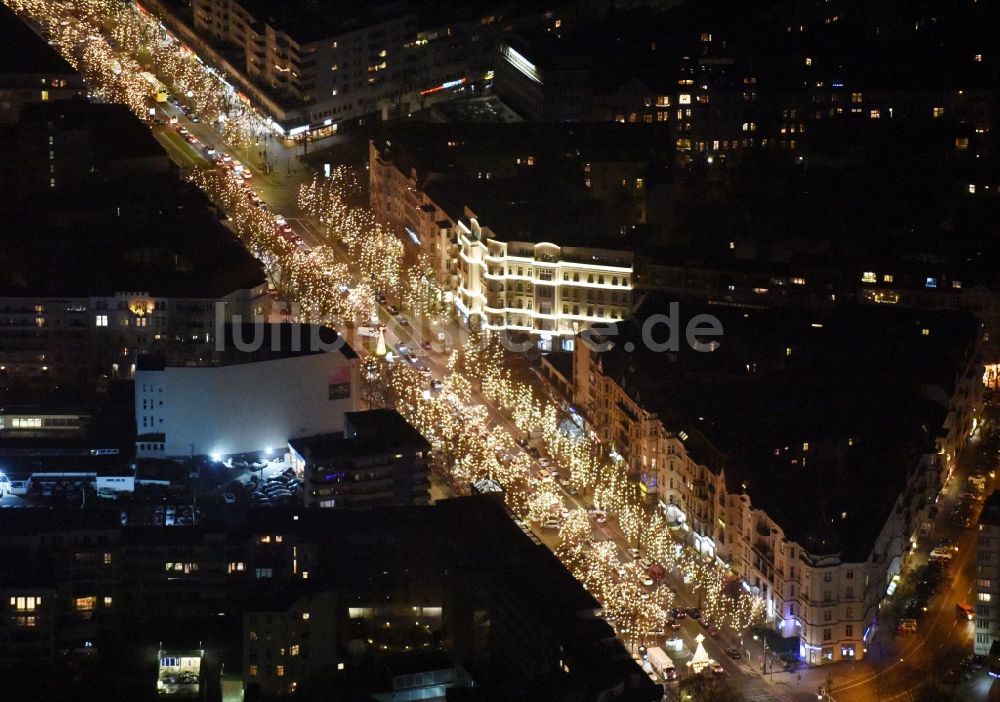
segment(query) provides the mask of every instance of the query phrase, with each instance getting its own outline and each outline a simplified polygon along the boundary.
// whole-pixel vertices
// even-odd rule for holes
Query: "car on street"
[[[707,629],[710,637],[713,638],[718,638],[720,635],[720,630],[713,625],[708,625]]]
[[[652,567],[652,563],[646,559],[640,558],[637,562],[638,566],[644,571],[648,571]]]
[[[701,614],[698,608],[691,607],[686,610],[689,617],[693,619],[698,620],[701,618]]]
[[[900,622],[896,630],[900,633],[917,633],[917,621],[914,619],[904,619],[900,621]]]
[[[680,630],[681,626],[679,622],[674,619],[668,619],[668,625],[671,630],[676,631]]]
[[[595,521],[602,524],[606,522],[607,516],[605,512],[601,511],[594,512]]]
[[[650,587],[654,585],[654,580],[647,574],[642,574],[639,579],[642,584],[647,587]]]
[[[253,176],[251,172],[247,168],[243,168],[241,174],[245,180],[250,180]]]
[[[103,487],[96,490],[96,495],[98,498],[105,499],[114,500],[118,499],[118,492],[112,488]],[[0,490],[0,498],[3,494],[3,490]]]
[[[737,648],[733,647],[725,648],[725,653],[732,659],[736,660],[741,659],[741,652]]]
[[[663,668],[663,678],[667,681],[676,681],[678,678],[678,674],[675,666],[669,665]]]
[[[390,314],[394,316],[398,314],[399,314],[399,309],[397,306],[390,304],[386,305],[385,305],[387,310]]]
[[[725,671],[721,664],[716,661],[712,660],[709,667],[714,675],[724,675]]]
[[[545,521],[542,525],[543,528],[549,530],[558,530],[560,525],[558,521],[553,519],[554,520],[549,520]]]
[[[639,549],[635,548],[628,548],[627,553],[634,559],[638,560],[640,554]]]

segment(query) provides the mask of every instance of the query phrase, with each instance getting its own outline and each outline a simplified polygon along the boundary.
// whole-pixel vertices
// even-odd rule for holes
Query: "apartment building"
[[[502,29],[486,3],[472,4],[459,12],[402,1],[359,4],[352,7],[338,6],[335,10],[309,2],[273,2],[265,0],[193,0],[193,30],[198,36],[237,50],[241,55],[235,79],[255,103],[262,105],[287,136],[326,135],[349,122],[404,116],[434,101],[448,98],[481,84],[488,71],[490,37]]]
[[[306,477],[305,506],[334,507],[367,506],[378,504],[427,504],[430,499],[429,460],[431,447],[424,437],[395,410],[377,409],[363,412],[348,412],[344,419],[344,432],[296,438],[288,442],[292,463],[297,473]]]
[[[877,622],[878,605],[893,589],[928,509],[950,473],[981,405],[982,381],[979,325],[968,315],[846,307],[821,312],[693,304],[683,313],[650,296],[634,318],[593,341],[612,345],[597,351],[580,335],[574,349],[574,403],[643,492],[702,555],[725,562],[751,592],[763,598],[771,625],[784,638],[797,638],[800,657],[810,663],[860,658]],[[712,314],[721,323],[722,335],[696,334],[684,340],[685,326],[699,314]],[[905,460],[897,451],[901,436],[906,443]],[[853,412],[837,409],[850,396]],[[907,344],[908,354],[899,356],[898,344]]]
[[[531,334],[547,348],[594,322],[621,320],[632,304],[635,250],[645,248],[657,235],[663,200],[661,173],[670,158],[669,135],[641,125],[608,125],[471,124],[410,124],[393,127],[370,144],[370,188],[373,210],[419,248],[432,267],[437,284],[452,295],[460,312],[471,322],[493,330],[508,329]]]
[[[128,511],[123,524],[120,509],[16,510],[22,514],[0,514],[0,546],[8,559],[1,575],[0,665],[5,669],[5,691],[18,699],[39,688],[39,676],[55,660],[88,660],[79,677],[57,676],[46,687],[69,697],[82,686],[100,690],[123,679],[148,692],[156,686],[155,651],[196,647],[202,657],[201,689],[210,695],[220,667],[235,678],[236,696],[301,692],[307,684],[338,685],[348,680],[380,699],[441,697],[446,687],[475,684],[497,699],[654,700],[662,696],[598,615],[598,604],[544,546],[524,535],[495,497],[482,495],[441,501],[432,506],[234,512],[229,508],[204,506],[204,518],[184,529],[141,526],[142,505]],[[163,652],[160,670],[184,663]]]
[[[970,595],[970,602],[976,609],[974,653],[989,656],[994,645],[1000,638],[1000,557],[1000,491],[994,491],[985,502],[979,518],[979,530],[976,554],[976,567],[974,585],[974,595]]]

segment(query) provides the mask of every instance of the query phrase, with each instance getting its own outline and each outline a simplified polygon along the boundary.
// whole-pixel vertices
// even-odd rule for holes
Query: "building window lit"
[[[937,288],[937,279],[933,277],[927,277],[925,281],[925,288]]]
[[[958,280],[954,280],[953,282],[952,280],[952,288],[955,289],[961,289],[962,287],[962,282]]]
[[[47,90],[42,90],[41,93],[41,101],[48,101],[49,99],[49,91]]]
[[[977,62],[982,62],[982,54],[975,54],[974,57],[974,61]]]
[[[112,606],[113,602],[113,597],[111,596],[104,596],[103,599],[103,603],[105,607],[109,607]]]
[[[891,274],[884,274],[883,277],[883,282],[889,283],[893,283],[894,281],[894,276]]]
[[[929,336],[931,331],[927,328],[922,328],[921,331],[922,336]]]
[[[941,118],[944,114],[944,107],[932,107],[932,116],[935,118]]]
[[[873,283],[877,280],[875,272],[864,272],[862,275],[862,282],[867,283]]]
[[[95,319],[96,326],[101,327],[108,327],[108,315],[97,315]]]
[[[691,104],[691,94],[679,94],[678,99],[678,103],[683,105],[687,105]]]
[[[74,598],[74,609],[77,611],[93,611],[96,607],[96,596],[87,596],[83,597]]]
[[[10,599],[10,604],[17,612],[33,612],[40,608],[42,603],[42,597],[27,597],[21,596],[15,597],[11,596]]]
[[[285,670],[283,665],[277,665],[275,669],[275,673],[277,677],[283,677],[285,673]]]
[[[975,194],[976,192],[976,185],[971,183],[969,184],[968,185],[968,193],[971,194]]]
[[[880,110],[876,109],[872,109],[874,110],[870,110],[870,118],[872,119],[876,119],[880,118]]]
[[[249,666],[249,673],[250,677],[257,677],[258,673],[258,666],[255,664],[253,664]]]
[[[302,619],[305,620],[309,620],[310,618],[310,613],[308,612],[303,612],[302,615]]]

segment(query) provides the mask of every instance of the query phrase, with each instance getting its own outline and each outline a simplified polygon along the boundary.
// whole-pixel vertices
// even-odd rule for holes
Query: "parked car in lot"
[[[640,552],[639,554],[639,549],[635,548],[628,548],[627,553],[634,559],[638,560],[639,558]]]
[[[96,490],[96,497],[103,499],[114,500],[118,499],[118,492],[112,488],[103,487]],[[0,496],[2,496],[2,492],[0,492]]]

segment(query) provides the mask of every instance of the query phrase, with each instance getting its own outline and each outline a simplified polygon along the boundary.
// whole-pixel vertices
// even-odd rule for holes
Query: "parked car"
[[[725,653],[731,658],[735,660],[741,659],[741,654],[740,650],[734,647],[730,647],[725,649]]]
[[[910,618],[901,620],[897,628],[898,633],[917,633],[917,620]]]
[[[542,525],[543,529],[554,530],[558,530],[560,526],[558,520],[546,520]]]
[[[698,608],[691,607],[686,610],[689,617],[693,619],[698,620],[701,618],[701,614]]]
[[[223,499],[226,504],[234,504],[236,501],[236,497],[234,493],[230,492],[225,492],[227,493],[223,493]]]
[[[638,560],[639,558],[640,552],[639,554],[639,549],[635,548],[628,548],[627,553],[634,559]]]
[[[103,487],[96,490],[96,495],[98,498],[105,499],[114,500],[118,499],[118,492],[112,488],[107,487]],[[0,496],[2,496],[1,492]]]
[[[712,660],[710,663],[710,669],[714,675],[724,675],[725,671],[721,664],[716,661]]]

